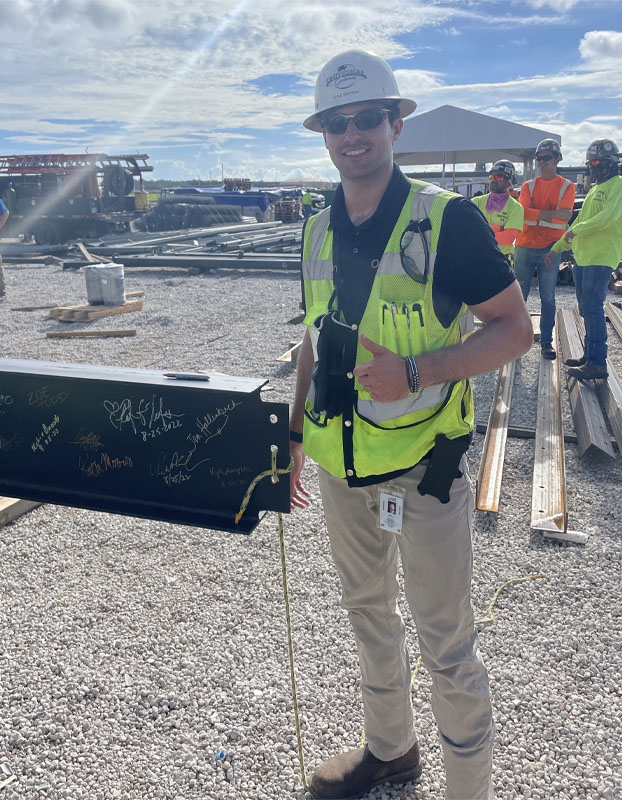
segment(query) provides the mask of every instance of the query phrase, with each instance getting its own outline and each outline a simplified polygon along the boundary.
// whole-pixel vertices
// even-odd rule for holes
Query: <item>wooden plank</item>
[[[114,316],[141,310],[143,307],[143,302],[139,300],[128,300],[124,305],[110,306],[90,306],[90,310],[74,310],[65,312],[61,315],[60,320],[68,322],[91,321],[110,316]]]
[[[0,497],[0,527],[9,523],[41,504],[37,502],[15,498]]]
[[[135,336],[138,332],[134,329],[120,329],[118,330],[82,331],[49,332],[46,334],[47,338],[95,338],[118,337],[126,337]]]
[[[532,493],[531,527],[536,530],[563,533],[567,532],[567,517],[565,472],[559,373],[559,359],[549,360],[541,357],[539,370],[534,467]],[[554,347],[558,338],[554,330]]]
[[[607,358],[608,379],[594,381],[598,395],[609,420],[618,448],[622,453],[622,388],[619,377],[611,361]],[[585,328],[583,318],[579,315],[578,308],[575,308],[575,319],[579,335],[584,341],[585,335]],[[614,305],[606,304],[612,307],[607,311],[611,322],[613,312],[620,312]],[[622,313],[618,321],[622,324]]]
[[[508,426],[507,431],[507,436],[511,438],[534,439],[536,434],[536,428],[517,426]],[[575,432],[564,432],[564,442],[568,443],[577,444],[578,442],[578,438]],[[485,434],[488,427],[487,423],[475,423],[475,432]],[[612,445],[616,439],[612,439]]]
[[[605,306],[606,315],[619,337],[622,338],[622,311],[617,306],[612,303],[608,302]]]
[[[83,311],[100,310],[104,308],[112,308],[118,306],[105,306],[102,304],[95,305],[86,303],[76,305],[54,306],[50,306],[51,310],[49,316],[53,318],[59,318],[67,311]],[[135,290],[137,291],[126,292],[125,295],[126,301],[129,300],[144,297],[144,290]]]
[[[109,259],[96,255],[90,253],[86,248],[83,242],[77,242],[76,246],[87,260],[88,261],[94,263],[110,263]]]
[[[293,344],[288,351],[287,350],[284,354],[277,358],[278,362],[290,363],[295,362],[297,358],[298,352],[302,344],[302,339],[301,341]]]
[[[595,387],[587,386],[574,378],[568,377],[568,387],[572,417],[578,437],[579,451],[581,456],[594,450],[604,453],[610,457],[615,458],[614,452],[605,419],[599,403]],[[571,309],[560,309],[557,314],[557,324],[565,359],[572,358],[580,358],[583,354],[583,344],[577,326],[574,313]]]
[[[476,500],[476,506],[478,510],[493,512],[498,512],[506,442],[513,382],[515,370],[515,360],[504,366],[499,370],[495,400],[490,413],[477,481]]]
[[[10,308],[10,311],[22,311],[27,312],[39,310],[44,310],[53,309],[57,308],[57,304],[50,304],[46,305],[32,306],[14,307]]]
[[[532,326],[534,334],[534,342],[540,342],[540,336],[541,332],[540,327],[540,320],[541,318],[539,314],[532,314],[531,317]]]

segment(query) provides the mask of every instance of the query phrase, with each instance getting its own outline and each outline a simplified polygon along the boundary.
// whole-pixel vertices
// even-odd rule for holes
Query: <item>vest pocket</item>
[[[379,304],[378,317],[379,343],[400,356],[414,355],[425,350],[425,325],[423,305],[418,303],[384,300],[380,299]]]

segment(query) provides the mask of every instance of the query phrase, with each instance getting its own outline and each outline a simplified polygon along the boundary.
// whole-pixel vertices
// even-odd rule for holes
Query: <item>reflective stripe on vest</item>
[[[535,220],[537,221],[525,221],[526,225],[552,228],[557,229],[566,230],[567,226],[567,223],[557,223],[541,221]],[[571,185],[571,181],[567,179],[563,179],[560,190],[556,207],[558,211],[561,207],[562,200],[567,188]],[[530,198],[530,205],[532,208],[532,195],[536,180],[535,178],[528,182]]]
[[[473,315],[463,304],[447,329],[436,316],[432,296],[434,265],[444,207],[454,195],[434,186],[411,180],[412,187],[378,265],[367,305],[359,327],[362,333],[400,355],[413,355],[457,344],[473,327]],[[434,436],[443,431],[450,439],[472,430],[472,396],[467,380],[426,387],[420,392],[389,403],[375,402],[356,380],[355,386],[357,401],[354,420],[343,421],[340,416],[327,421],[314,419],[311,412],[314,397],[313,383],[308,396],[304,438],[306,452],[331,473],[343,477],[342,425],[353,426],[356,477],[385,473],[412,466],[434,445]],[[316,360],[319,334],[312,321],[327,311],[333,292],[332,231],[329,227],[330,212],[327,208],[307,223],[303,248],[303,275],[307,313],[304,321],[308,327]],[[403,269],[399,249],[401,236],[409,221],[427,218],[431,220],[432,230],[425,233],[429,243],[430,257],[428,281],[424,283],[415,282]],[[407,253],[423,271],[424,251],[420,234],[415,234]],[[356,357],[356,365],[371,360],[372,355],[359,344]],[[383,446],[383,437],[390,437]]]

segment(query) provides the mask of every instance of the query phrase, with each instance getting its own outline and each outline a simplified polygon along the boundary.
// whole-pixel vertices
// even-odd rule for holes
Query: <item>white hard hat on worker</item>
[[[328,61],[319,73],[315,88],[315,112],[302,122],[305,127],[316,132],[323,132],[321,116],[324,112],[336,110],[343,106],[374,101],[394,101],[400,118],[404,118],[413,112],[417,105],[415,101],[401,97],[394,74],[386,61],[373,53],[360,50],[351,50],[339,54]]]

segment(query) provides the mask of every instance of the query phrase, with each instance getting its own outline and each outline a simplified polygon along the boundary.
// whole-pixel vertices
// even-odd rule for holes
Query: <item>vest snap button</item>
[[[351,327],[352,330],[354,331],[358,330],[358,326],[357,324],[353,324]]]
[[[352,421],[350,420],[345,420],[344,424],[345,424],[346,427],[351,427],[352,423]]]
[[[347,374],[347,378],[352,379],[354,378],[352,377],[354,377],[352,372],[348,372]]]
[[[350,469],[346,471],[346,475],[349,477],[352,477],[354,475],[354,471]]]

